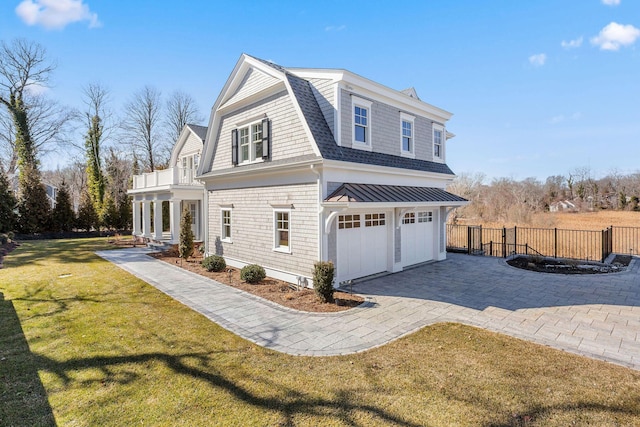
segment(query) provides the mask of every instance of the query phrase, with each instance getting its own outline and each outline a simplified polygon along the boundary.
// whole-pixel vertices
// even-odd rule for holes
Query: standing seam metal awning
[[[330,195],[324,201],[342,203],[348,202],[367,203],[400,203],[453,202],[456,204],[467,202],[467,200],[444,190],[439,188],[431,187],[399,186],[391,185],[360,184],[344,183]]]

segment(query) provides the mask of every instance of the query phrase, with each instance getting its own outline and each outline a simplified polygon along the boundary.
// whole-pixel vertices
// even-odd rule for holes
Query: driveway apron
[[[115,264],[234,333],[261,346],[292,355],[325,356],[355,353],[382,345],[431,324],[439,322],[458,322],[483,328],[582,355],[640,369],[640,260],[635,258],[625,272],[590,275],[565,275],[529,272],[508,266],[503,259],[455,254],[448,254],[448,259],[359,283],[353,289],[367,299],[363,305],[340,313],[308,313],[289,309],[150,257],[146,248],[99,251],[99,256]]]

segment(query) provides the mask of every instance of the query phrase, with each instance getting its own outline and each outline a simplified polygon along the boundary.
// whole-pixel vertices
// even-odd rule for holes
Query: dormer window
[[[433,156],[434,160],[444,160],[444,151],[445,131],[443,126],[434,124],[433,127]]]
[[[400,122],[401,132],[400,136],[401,154],[404,156],[414,158],[415,148],[414,146],[415,142],[415,137],[414,133],[415,129],[414,124],[415,117],[409,115],[404,113],[400,113]]]
[[[353,148],[357,148],[371,150],[371,101],[370,101],[352,96],[353,106]]]

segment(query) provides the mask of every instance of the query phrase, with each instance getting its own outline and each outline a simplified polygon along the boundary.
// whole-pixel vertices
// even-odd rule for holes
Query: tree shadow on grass
[[[5,268],[10,268],[14,265],[40,265],[53,263],[68,264],[72,264],[92,262],[101,259],[93,253],[98,250],[119,249],[116,247],[109,247],[103,238],[87,238],[83,239],[41,240],[36,240],[23,242],[5,258]]]
[[[39,358],[31,353],[18,317],[12,302],[4,300],[4,295],[0,292],[0,424],[4,425],[45,426],[55,426],[56,422],[43,385],[38,375]]]
[[[358,414],[367,413],[385,424],[409,427],[416,427],[421,424],[410,422],[377,406],[353,402],[351,391],[337,391],[333,398],[312,397],[295,389],[277,384],[264,378],[252,378],[252,382],[262,382],[270,390],[278,391],[268,396],[261,396],[227,378],[210,365],[212,353],[189,353],[174,355],[156,352],[129,356],[112,356],[81,358],[64,361],[57,361],[42,355],[34,355],[38,368],[54,375],[67,387],[74,382],[73,373],[88,369],[98,369],[104,374],[103,378],[89,381],[98,381],[104,383],[128,384],[137,380],[139,375],[132,371],[124,371],[117,366],[136,364],[147,365],[152,362],[161,363],[177,375],[183,375],[206,382],[211,387],[224,390],[234,398],[255,408],[278,412],[281,416],[280,425],[295,425],[296,415],[309,416],[332,417],[347,425],[355,426],[363,424],[357,421]]]

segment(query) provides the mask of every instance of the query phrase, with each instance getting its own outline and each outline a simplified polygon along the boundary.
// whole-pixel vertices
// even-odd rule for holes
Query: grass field
[[[509,223],[485,221],[472,218],[463,218],[459,219],[459,224],[464,225],[482,225],[486,227],[500,228],[504,226],[509,227],[515,226],[550,228],[556,228],[578,230],[602,230],[610,226],[631,227],[640,227],[640,212],[626,211],[614,211],[604,210],[602,211],[573,213],[569,212],[557,212],[553,213],[549,212],[534,214],[529,224]]]
[[[459,324],[438,324],[387,345],[361,354],[327,358],[293,357],[261,348],[230,333],[139,280],[94,255],[93,251],[108,248],[104,239],[27,242],[7,257],[4,269],[0,270],[0,426],[29,426],[218,425],[245,426],[363,426],[378,425],[423,426],[478,425],[493,426],[640,425],[640,372],[570,354]]]

